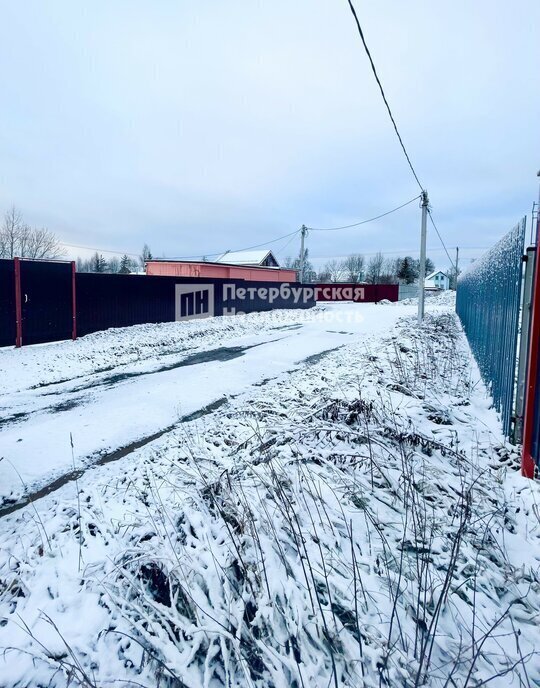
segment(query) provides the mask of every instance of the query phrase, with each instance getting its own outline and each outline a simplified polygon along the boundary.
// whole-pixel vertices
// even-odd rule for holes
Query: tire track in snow
[[[36,414],[47,413],[55,414],[65,412],[91,401],[93,397],[86,397],[82,394],[74,399],[69,396],[82,392],[93,391],[100,388],[110,388],[132,379],[140,377],[154,375],[184,367],[211,362],[225,362],[242,356],[249,350],[267,343],[279,341],[285,337],[276,339],[272,339],[250,345],[242,346],[222,347],[198,352],[185,357],[178,361],[160,367],[154,370],[126,372],[116,372],[97,381],[90,379],[86,384],[78,386],[66,391],[62,390],[43,393],[40,397],[65,395],[67,397],[64,401],[40,408],[17,412],[0,419],[0,433],[16,424],[21,424]],[[65,382],[48,384],[52,385],[66,384]]]
[[[92,461],[92,456],[86,457],[87,465],[79,469],[72,470],[62,475],[39,489],[28,494],[13,503],[0,507],[0,518],[11,514],[56,491],[68,483],[76,481],[91,469],[117,461],[152,443],[181,425],[199,419],[216,411],[228,402],[228,397],[222,397],[202,408],[183,417],[178,421],[158,431],[105,454],[100,454],[97,460]],[[5,500],[4,504],[9,501]]]

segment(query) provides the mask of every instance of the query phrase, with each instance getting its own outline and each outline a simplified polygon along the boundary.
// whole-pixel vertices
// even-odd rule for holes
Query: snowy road
[[[5,351],[0,354],[0,372],[7,391],[0,398],[0,497],[3,508],[71,471],[125,455],[134,443],[139,446],[187,419],[244,392],[251,387],[308,364],[314,356],[388,331],[400,317],[414,313],[414,306],[390,306],[342,304],[312,311],[288,312],[284,317],[283,312],[260,314],[258,318],[237,315],[231,329],[231,318],[217,318],[212,321],[212,336],[196,338],[183,336],[193,330],[193,323],[175,323],[113,330],[96,337],[15,351]],[[115,339],[119,348],[125,345],[127,332],[131,346],[143,332],[146,339],[153,329],[156,338],[172,328],[172,345],[159,355],[151,348],[137,361],[117,364],[118,356]],[[80,368],[69,364],[78,348],[91,360],[99,359],[98,352],[109,350],[110,366],[101,360],[97,370],[81,377]],[[66,352],[66,364],[62,366],[62,352]],[[96,351],[88,350],[94,340]],[[174,346],[174,329],[179,346]]]

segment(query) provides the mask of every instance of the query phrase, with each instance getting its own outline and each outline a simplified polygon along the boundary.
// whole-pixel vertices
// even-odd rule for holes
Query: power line
[[[359,226],[376,220],[395,212],[408,205],[412,203],[420,197],[420,194],[412,199],[393,209],[371,218],[352,224],[344,226],[327,228],[321,228],[305,227],[311,231],[335,231]]]
[[[94,251],[101,253],[109,253],[117,255],[121,255],[121,254],[130,256],[135,257],[139,257],[139,254],[122,251],[109,250],[92,247],[85,246],[72,244],[63,242],[59,242],[60,245],[67,248],[76,248]]]
[[[440,233],[433,219],[431,210],[428,206],[428,213],[431,223],[433,226],[441,243],[446,254],[453,268],[455,271],[456,267],[454,261],[452,260]]]
[[[348,3],[355,20],[359,34],[370,63],[373,73],[378,85],[396,134],[400,144],[409,166],[416,181],[421,190],[424,191],[424,188],[419,179],[404,144],[384,91],[382,84],[380,80],[373,60],[365,39],[364,34],[354,7],[352,1],[353,0],[348,0]]]
[[[371,256],[379,254],[384,255],[395,255],[399,256],[404,255],[414,255],[419,253],[419,248],[406,249],[387,251],[362,251],[360,255]],[[477,251],[484,251],[490,248],[489,246],[479,246],[475,247],[469,246],[459,246],[460,251],[474,250]],[[445,249],[438,247],[428,247],[426,250],[431,253],[443,252]]]
[[[299,234],[300,230],[295,230],[295,231],[279,237],[260,244],[250,246],[238,249],[222,251],[217,253],[207,254],[203,254],[212,257],[217,256],[221,256],[228,253],[240,252],[262,247],[278,242],[283,239]],[[179,257],[182,259],[188,259],[197,258],[201,256],[200,254],[196,256],[189,256]]]
[[[299,234],[300,230],[295,230],[295,231],[263,243],[238,249],[216,252],[218,253],[206,254],[199,254],[195,256],[190,256],[178,257],[175,259],[192,259],[199,258],[203,255],[207,255],[211,257],[218,256],[231,252],[237,252],[249,250],[266,246],[267,245],[275,243],[289,237]],[[101,253],[108,253],[118,255],[123,254],[134,257],[139,257],[137,253],[132,253],[119,250],[118,251],[80,245],[59,242],[61,246],[72,248],[76,248],[94,251]]]
[[[276,249],[276,253],[283,253],[287,247],[291,244],[295,237],[298,232],[297,232],[290,238],[289,238],[287,242],[282,246]]]
[[[424,192],[424,188],[421,183],[412,163],[409,155],[406,149],[399,131],[386,96],[384,89],[380,80],[372,57],[366,42],[363,31],[353,4],[352,0],[348,0],[349,6],[355,20],[360,37],[367,55],[375,78],[378,85],[389,116],[402,149],[412,173],[420,189]],[[448,258],[454,270],[455,266],[447,250],[441,235],[433,219],[431,211],[428,206],[428,212],[430,220],[434,228]]]

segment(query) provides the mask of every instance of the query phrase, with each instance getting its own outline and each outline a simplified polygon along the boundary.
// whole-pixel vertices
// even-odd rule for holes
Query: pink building
[[[146,275],[154,275],[205,278],[240,279],[250,281],[297,282],[297,274],[295,270],[287,269],[244,266],[206,262],[151,260],[146,263]]]
[[[280,268],[271,251],[263,250],[264,251],[228,252],[220,256],[216,262],[177,260],[151,260],[146,263],[146,275],[153,275],[202,278],[240,279],[248,281],[287,282],[296,282],[298,278],[296,270]]]

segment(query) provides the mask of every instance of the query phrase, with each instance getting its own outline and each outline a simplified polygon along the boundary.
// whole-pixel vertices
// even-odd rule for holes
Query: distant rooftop
[[[442,274],[446,277],[447,276],[446,273],[441,270],[437,270],[427,275],[425,279],[428,280],[438,274]]]
[[[264,250],[236,251],[228,251],[216,259],[216,262],[225,264],[236,265],[256,266],[263,267],[279,267],[279,263],[271,251],[263,249]]]

